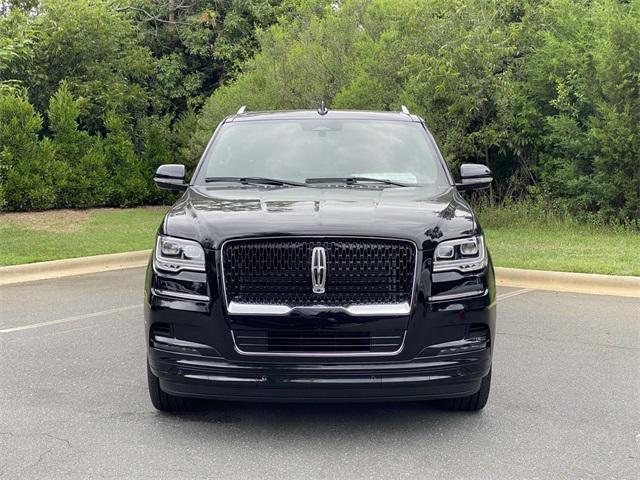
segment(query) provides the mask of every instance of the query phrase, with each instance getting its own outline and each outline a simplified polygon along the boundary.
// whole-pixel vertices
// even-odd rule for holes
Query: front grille
[[[287,354],[296,353],[305,354],[376,353],[380,354],[397,352],[401,347],[404,335],[403,331],[397,330],[385,332],[346,332],[336,333],[332,332],[277,330],[233,330],[233,337],[237,348],[243,353],[278,353]]]
[[[299,306],[312,306],[316,305],[348,307],[352,305],[395,304],[410,302],[412,294],[416,255],[416,247],[408,241],[375,239],[290,238],[286,239],[259,239],[232,241],[224,246],[222,256],[227,302],[255,304]],[[312,293],[311,258],[314,247],[324,247],[326,254],[326,281],[324,293]]]

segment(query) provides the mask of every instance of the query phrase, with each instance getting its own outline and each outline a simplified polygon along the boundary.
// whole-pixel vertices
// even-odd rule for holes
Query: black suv
[[[375,401],[439,399],[453,409],[480,410],[486,405],[490,389],[492,350],[495,332],[496,293],[493,267],[478,220],[459,191],[488,187],[492,174],[485,165],[462,164],[460,183],[455,183],[433,138],[423,121],[403,107],[400,112],[334,111],[246,112],[244,108],[218,125],[189,183],[183,165],[162,165],[154,178],[160,188],[184,192],[161,223],[147,272],[145,294],[145,324],[148,349],[148,383],[153,406],[164,411],[185,409],[187,397],[238,400],[277,401]]]

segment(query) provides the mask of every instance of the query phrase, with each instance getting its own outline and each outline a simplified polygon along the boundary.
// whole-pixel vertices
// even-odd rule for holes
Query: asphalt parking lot
[[[147,398],[142,317],[142,268],[0,287],[0,478],[11,478],[142,478],[165,479],[216,478],[394,478],[621,478],[638,479],[640,474],[640,299],[586,295],[499,288],[498,330],[495,348],[492,392],[487,408],[480,414],[448,412],[426,403],[360,404],[252,404],[212,402],[192,413],[171,416],[157,413]]]

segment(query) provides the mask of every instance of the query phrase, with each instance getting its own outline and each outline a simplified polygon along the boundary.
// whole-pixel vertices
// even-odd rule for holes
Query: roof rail
[[[410,114],[410,112],[408,108],[404,105],[401,105],[401,109],[400,109],[403,114]]]
[[[238,109],[237,114],[241,114],[245,113],[247,107],[248,106],[244,105],[242,106]]]

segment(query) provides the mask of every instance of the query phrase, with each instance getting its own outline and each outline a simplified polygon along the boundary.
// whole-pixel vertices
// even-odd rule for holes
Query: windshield
[[[303,182],[307,179],[321,178],[366,177],[373,179],[384,179],[407,184],[446,186],[449,182],[435,147],[421,124],[414,122],[363,120],[298,119],[294,120],[267,120],[244,122],[231,122],[224,125],[206,155],[196,183],[203,184],[206,178],[221,177],[264,177],[289,181]]]

